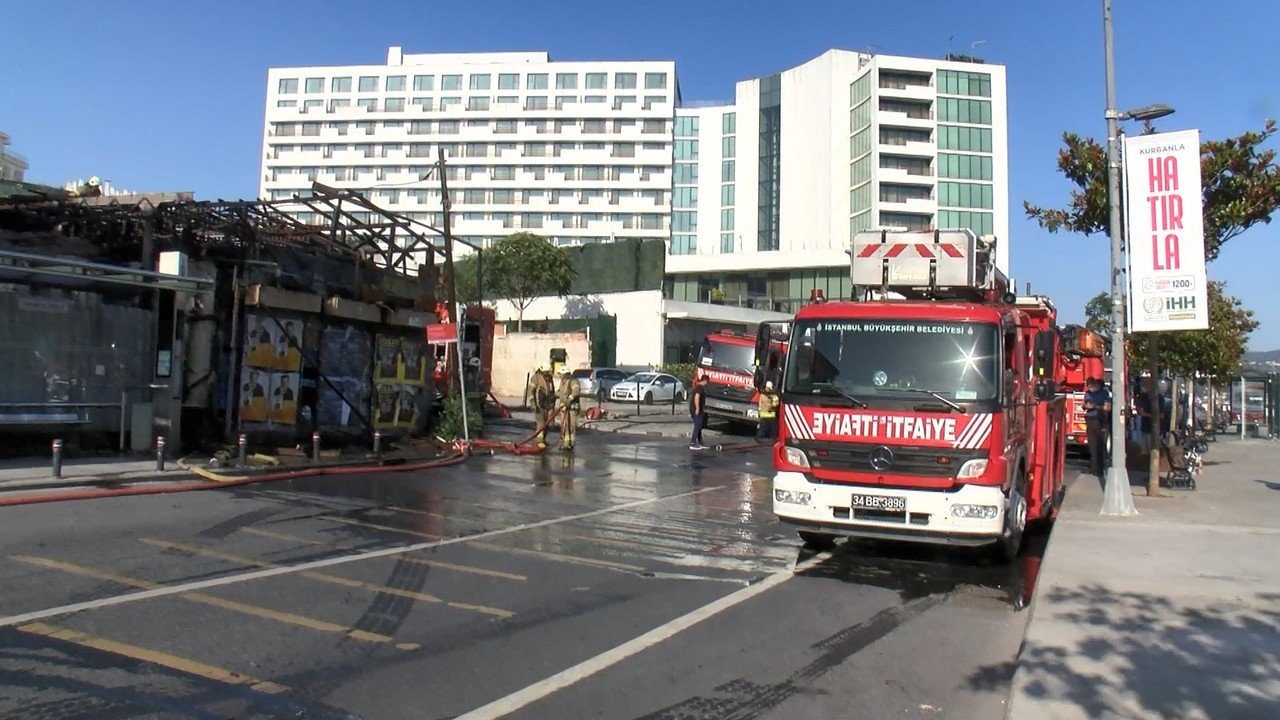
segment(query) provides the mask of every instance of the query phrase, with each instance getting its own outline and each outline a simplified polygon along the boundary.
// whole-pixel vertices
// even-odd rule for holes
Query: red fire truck
[[[759,395],[754,384],[757,334],[724,330],[706,336],[695,369],[695,378],[706,377],[708,381],[706,392],[706,410],[708,415],[736,422],[751,424],[758,423],[758,407]],[[759,327],[767,329],[769,335],[767,348],[761,357],[764,376],[777,384],[781,379],[781,366],[786,353],[786,334],[790,328],[784,323],[765,323]]]
[[[818,303],[801,309],[793,319],[782,387],[779,438],[774,448],[773,508],[780,520],[797,527],[807,545],[830,545],[840,535],[995,548],[1005,561],[1017,555],[1027,523],[1050,519],[1062,496],[1064,467],[1064,404],[1053,382],[1059,349],[1055,307],[1044,297],[1015,298],[1006,277],[995,267],[995,245],[965,229],[927,232],[869,231],[857,233],[852,244],[852,281],[863,301]],[[757,353],[766,341],[762,330]]]
[[[1065,398],[1065,414],[1067,419],[1066,442],[1068,449],[1086,449],[1088,443],[1085,411],[1083,404],[1088,378],[1106,378],[1105,356],[1106,346],[1104,337],[1080,325],[1067,325],[1060,328],[1061,346],[1057,379],[1059,390]]]

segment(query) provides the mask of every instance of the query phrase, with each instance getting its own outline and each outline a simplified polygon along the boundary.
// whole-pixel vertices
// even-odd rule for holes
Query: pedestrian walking
[[[1090,471],[1095,475],[1102,479],[1104,471],[1110,414],[1112,410],[1111,395],[1104,386],[1101,378],[1093,377],[1088,379],[1083,405],[1086,419],[1087,442],[1090,460]]]
[[[573,451],[576,437],[576,427],[580,411],[580,382],[572,376],[571,372],[565,371],[562,376],[558,394],[561,416],[560,422],[561,440],[561,451]]]
[[[694,387],[690,395],[690,412],[692,420],[692,432],[690,446],[691,450],[707,449],[703,442],[702,432],[706,421],[705,402],[707,378],[703,376],[695,380]]]
[[[777,435],[777,413],[780,403],[779,397],[774,391],[774,385],[771,380],[766,382],[764,388],[761,392],[758,404],[758,427],[756,435],[756,442],[762,442],[775,439]]]

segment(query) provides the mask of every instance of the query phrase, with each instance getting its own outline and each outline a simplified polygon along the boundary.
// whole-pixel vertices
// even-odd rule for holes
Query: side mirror
[[[1056,370],[1055,364],[1057,335],[1054,330],[1041,330],[1035,337],[1033,349],[1034,356],[1033,367],[1033,374],[1040,381],[1054,377]]]
[[[1049,379],[1041,380],[1036,383],[1036,395],[1038,399],[1046,401],[1054,399],[1058,395],[1056,381]]]

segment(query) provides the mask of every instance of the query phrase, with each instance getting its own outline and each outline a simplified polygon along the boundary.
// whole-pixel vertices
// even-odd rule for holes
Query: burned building
[[[141,451],[163,436],[187,449],[232,441],[239,434],[283,444],[299,441],[318,431],[332,438],[367,439],[375,429],[391,435],[421,430],[434,402],[434,350],[427,343],[427,327],[449,318],[437,298],[437,258],[445,257],[443,236],[434,229],[377,207],[357,193],[318,186],[307,197],[270,201],[195,201],[188,193],[79,198],[53,188],[11,184],[0,189],[0,351],[9,372],[0,376],[0,433],[79,433],[110,437]]]

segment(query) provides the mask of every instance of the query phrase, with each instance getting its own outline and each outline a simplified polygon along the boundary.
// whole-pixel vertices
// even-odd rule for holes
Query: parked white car
[[[687,390],[681,381],[675,377],[666,373],[642,372],[632,375],[612,386],[609,396],[612,401],[636,403],[637,398],[648,404],[659,402],[684,401],[687,397]]]

